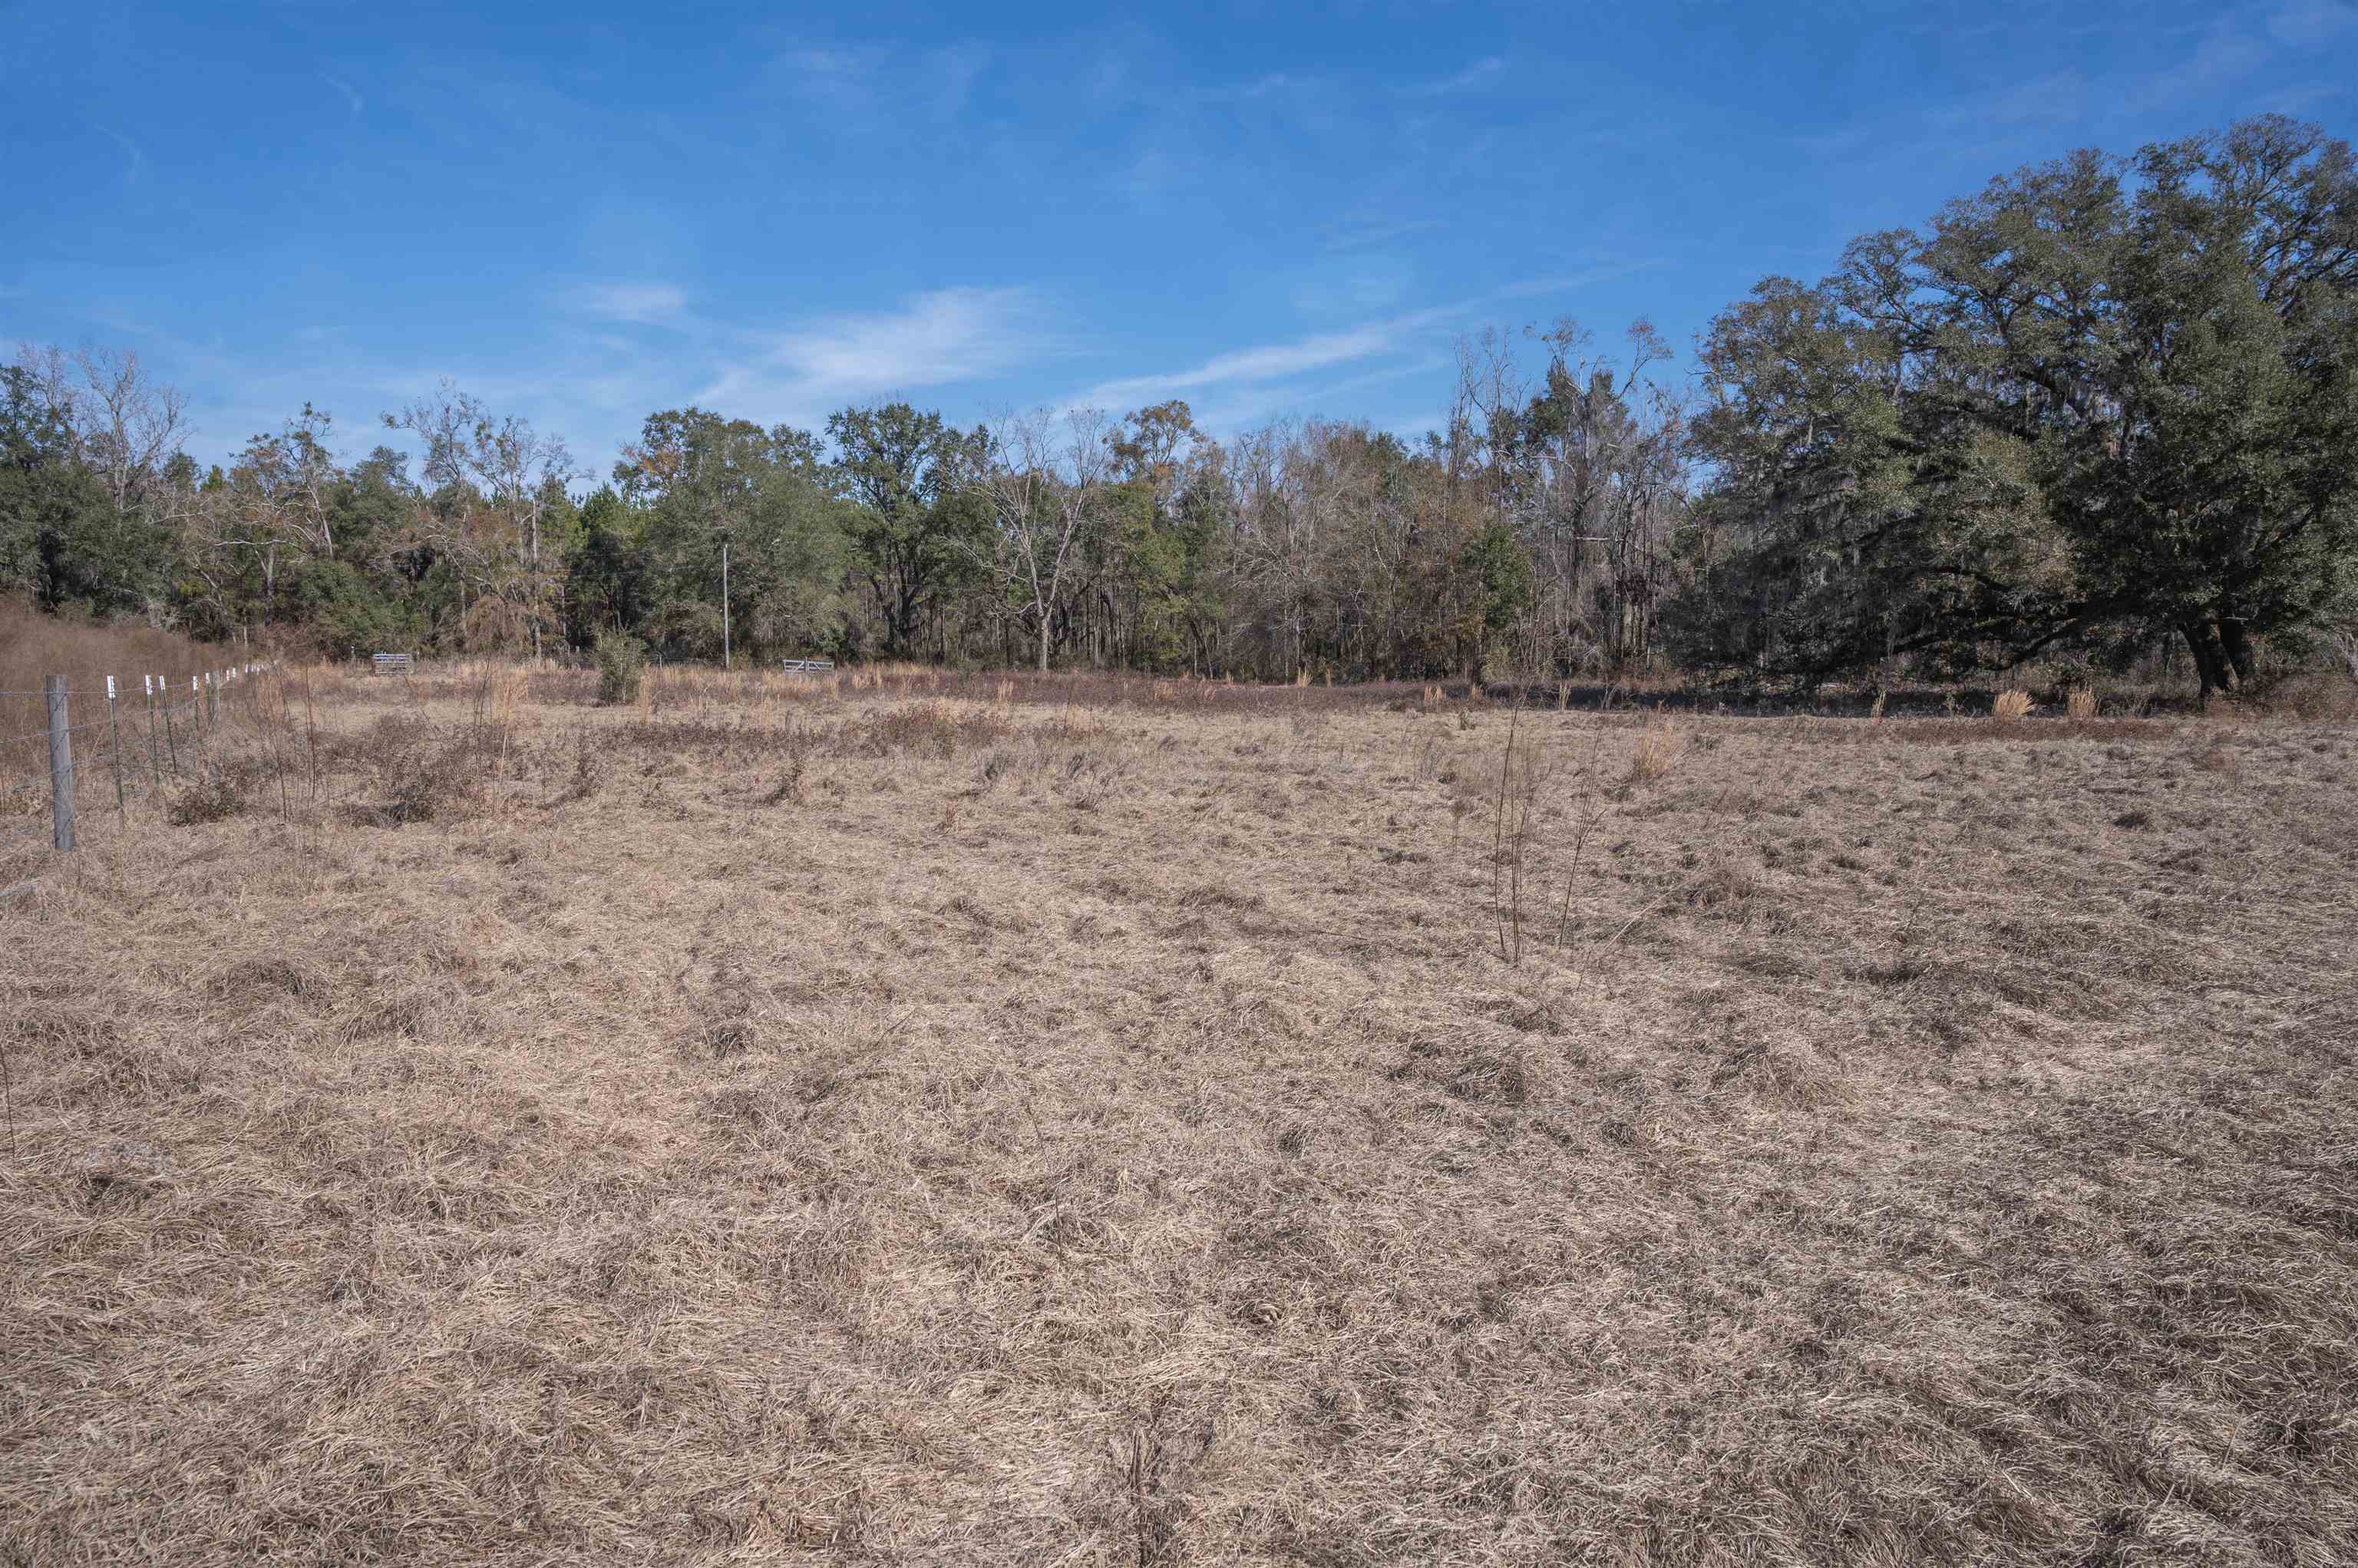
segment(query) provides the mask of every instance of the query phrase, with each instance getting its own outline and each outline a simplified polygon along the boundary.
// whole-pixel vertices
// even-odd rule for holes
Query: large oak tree
[[[2273,116],[2117,159],[2089,152],[2008,176],[1942,211],[1928,230],[1876,233],[1852,244],[1840,272],[1813,288],[1773,278],[1715,323],[1704,348],[1713,406],[1698,424],[1699,447],[1715,467],[1714,506],[1747,530],[1752,546],[1705,585],[1710,638],[1779,672],[1818,678],[1909,653],[1954,666],[1986,665],[2158,630],[2184,638],[2207,694],[2251,679],[2257,637],[2314,631],[2349,600],[2358,527],[2358,178],[2347,145]]]

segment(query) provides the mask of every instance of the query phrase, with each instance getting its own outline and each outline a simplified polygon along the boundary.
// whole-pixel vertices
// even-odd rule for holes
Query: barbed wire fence
[[[127,827],[131,802],[143,796],[154,800],[206,767],[225,713],[270,666],[241,662],[216,669],[163,674],[49,676],[36,690],[0,688],[0,848],[24,848],[45,834],[54,852],[74,853],[88,826],[112,810],[118,827]],[[2,898],[34,885],[27,881],[0,890]]]

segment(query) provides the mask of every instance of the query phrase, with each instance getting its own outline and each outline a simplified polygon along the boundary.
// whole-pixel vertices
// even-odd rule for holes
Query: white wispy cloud
[[[1660,265],[1658,260],[1638,257],[1617,259],[1601,258],[1595,265],[1577,271],[1542,275],[1503,285],[1487,295],[1487,299],[1503,301],[1575,292],[1591,285],[1650,270]]]
[[[1217,438],[1226,439],[1250,426],[1271,417],[1295,414],[1314,415],[1347,398],[1412,377],[1432,378],[1448,373],[1452,363],[1444,354],[1424,354],[1340,379],[1308,383],[1266,384],[1241,387],[1193,409],[1197,426]]]
[[[1104,381],[1064,400],[1062,406],[1121,410],[1184,395],[1206,393],[1222,420],[1233,425],[1268,410],[1312,406],[1320,396],[1336,395],[1412,373],[1433,362],[1436,334],[1467,324],[1486,308],[1519,300],[1573,293],[1588,285],[1643,269],[1651,264],[1642,260],[1601,259],[1589,269],[1511,281],[1473,297],[1363,323],[1355,327],[1222,352],[1184,370]],[[1307,378],[1345,366],[1359,367],[1349,379],[1314,385]]]
[[[798,46],[787,48],[768,58],[765,73],[773,90],[789,103],[806,109],[815,109],[838,121],[860,125],[955,119],[966,110],[996,61],[996,50],[982,39],[959,39],[914,54],[872,46],[852,48]]]
[[[126,166],[123,176],[126,183],[136,183],[143,176],[147,164],[147,159],[141,146],[130,137],[105,125],[98,125],[97,129],[118,145],[126,157]]]
[[[1080,404],[1110,408],[1124,407],[1207,386],[1271,382],[1396,351],[1407,341],[1417,317],[1405,317],[1292,341],[1233,351],[1182,371],[1116,379],[1097,384],[1075,400]]]
[[[1412,84],[1400,89],[1401,95],[1419,98],[1442,96],[1467,90],[1501,74],[1506,69],[1506,61],[1498,56],[1487,56],[1445,78]]]
[[[2098,124],[2123,112],[2159,114],[2250,90],[2254,77],[2302,51],[2322,51],[2358,28],[2358,0],[2286,0],[2282,5],[2225,8],[2199,28],[2185,30],[2191,42],[2178,58],[2150,70],[2110,71],[2060,70],[1793,138],[1795,145],[1814,157],[1887,163],[1920,159],[1931,148],[1946,157],[1966,152],[1984,160],[2038,150],[2055,127]],[[2244,112],[2266,108],[2292,113],[2344,92],[2337,82],[2294,83],[2247,102]],[[2093,28],[2093,36],[2110,38],[2115,29],[2109,23]]]
[[[1945,132],[1960,132],[1980,127],[2007,128],[2078,120],[2084,115],[2091,95],[2090,83],[2076,71],[2061,71],[1931,107],[1925,112],[1929,124]]]
[[[2280,46],[2262,30],[2248,28],[2239,17],[2228,16],[2215,23],[2203,36],[2190,55],[2177,64],[2153,73],[2134,83],[2129,101],[2141,108],[2155,109],[2176,107],[2189,100],[2212,94],[2248,76],[2269,59]]]
[[[765,418],[809,422],[844,401],[886,393],[944,386],[981,380],[1033,360],[1054,346],[1041,327],[1036,301],[1024,288],[957,287],[920,294],[898,309],[833,316],[793,330],[756,335],[757,353],[723,369],[698,395],[698,402]]]
[[[2314,48],[2346,31],[2358,30],[2358,0],[2293,0],[2274,9],[2266,19],[2266,30],[2277,41],[2295,48]]]
[[[816,48],[797,48],[782,51],[770,61],[770,73],[790,97],[838,113],[863,114],[872,106],[874,80],[880,58],[876,51]]]
[[[1209,162],[1184,142],[1163,136],[1143,146],[1112,178],[1112,186],[1135,205],[1151,206],[1176,192],[1204,184],[1213,173]]]
[[[932,90],[932,109],[936,117],[954,117],[968,108],[978,82],[985,76],[992,63],[993,54],[989,45],[968,39],[927,52],[922,62],[922,70]]]
[[[2253,107],[2264,113],[2279,114],[2297,118],[2315,116],[2320,105],[2347,95],[2349,88],[2342,82],[2313,80],[2291,83],[2265,92],[2254,101]]]
[[[1393,308],[1409,295],[1416,271],[1405,258],[1387,254],[1363,253],[1336,259],[1325,257],[1298,272],[1291,291],[1295,308],[1308,320],[1330,319],[1339,316],[1364,317]]]
[[[1228,103],[1279,100],[1329,89],[1325,79],[1280,70],[1266,72],[1247,81],[1203,86],[1188,96],[1206,103]]]
[[[319,79],[332,88],[344,98],[348,104],[350,117],[356,118],[362,114],[365,106],[365,101],[358,92],[346,82],[325,72],[318,72]]]
[[[684,290],[674,285],[659,282],[612,282],[586,286],[572,291],[566,297],[566,303],[578,311],[611,319],[645,324],[665,322],[676,319],[684,312],[687,301]]]
[[[1355,217],[1333,220],[1320,243],[1327,251],[1358,250],[1382,245],[1441,227],[1439,219],[1418,217]]]

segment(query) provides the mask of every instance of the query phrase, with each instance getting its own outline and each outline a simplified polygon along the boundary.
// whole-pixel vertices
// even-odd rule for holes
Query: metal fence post
[[[120,749],[120,735],[115,676],[110,675],[105,677],[111,739],[111,761],[118,807],[119,826],[127,826],[127,812]]]
[[[162,779],[157,728],[155,686],[156,678],[152,674],[143,675],[143,686],[146,708],[151,769],[151,786],[160,790]]]
[[[208,776],[213,768],[209,737],[217,726],[217,717],[210,709],[211,685],[209,675],[192,676],[191,725],[199,753],[199,763]]]
[[[53,845],[59,851],[71,851],[75,849],[73,776],[70,746],[70,709],[66,676],[50,675],[45,680],[53,808]]]

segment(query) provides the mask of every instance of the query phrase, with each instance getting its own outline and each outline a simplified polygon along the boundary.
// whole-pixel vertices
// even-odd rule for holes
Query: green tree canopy
[[[887,652],[906,656],[916,645],[920,623],[945,589],[969,571],[990,534],[990,513],[977,492],[990,459],[990,442],[987,430],[960,431],[936,413],[897,403],[844,409],[830,416],[827,430],[837,449],[836,470],[845,492],[859,505],[850,524],[856,557],[884,620]]]
[[[2273,116],[2117,159],[2089,152],[2010,175],[1943,211],[1928,232],[1895,231],[1855,242],[1840,272],[1813,289],[1775,278],[1714,324],[1703,357],[1714,406],[1698,424],[1699,447],[1716,469],[1712,503],[1749,528],[1751,546],[1704,590],[1718,597],[1705,622],[1776,671],[1818,677],[1908,653],[1952,666],[1998,664],[2128,633],[2167,632],[2186,639],[2207,692],[2250,679],[2255,638],[2313,629],[2347,600],[2358,526],[2358,181],[2347,145]],[[1726,613],[1748,585],[1754,615]]]

